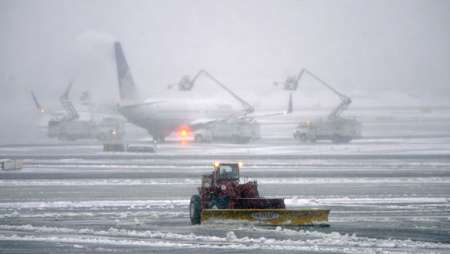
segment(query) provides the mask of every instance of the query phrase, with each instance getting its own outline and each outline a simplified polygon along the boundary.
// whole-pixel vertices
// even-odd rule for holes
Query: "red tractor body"
[[[201,200],[201,209],[267,209],[271,208],[276,209],[281,209],[285,208],[284,199],[268,199],[259,196],[257,181],[251,181],[244,183],[240,183],[239,174],[239,163],[224,163],[215,165],[212,174],[204,175],[202,179],[202,186],[198,188],[198,190]]]
[[[214,163],[214,168],[212,173],[208,175],[203,175],[201,185],[198,189],[198,194],[192,196],[190,202],[190,219],[192,224],[199,224],[208,221],[223,221],[227,220],[236,221],[240,221],[244,220],[260,224],[279,225],[309,225],[317,223],[328,222],[329,209],[286,209],[284,199],[276,198],[264,198],[259,195],[257,181],[250,181],[245,183],[241,183],[239,173],[240,167],[239,163]]]

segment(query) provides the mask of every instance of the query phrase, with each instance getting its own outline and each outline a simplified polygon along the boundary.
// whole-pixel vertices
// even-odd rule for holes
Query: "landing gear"
[[[197,143],[205,143],[206,141],[206,140],[203,136],[202,134],[196,134],[194,138],[194,141]]]
[[[165,136],[153,136],[153,138],[154,142],[159,143],[165,143]]]

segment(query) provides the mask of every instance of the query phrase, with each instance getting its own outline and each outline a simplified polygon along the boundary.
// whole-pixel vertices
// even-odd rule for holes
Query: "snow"
[[[148,178],[134,179],[89,179],[67,180],[54,180],[50,179],[30,180],[0,180],[0,185],[5,187],[12,186],[94,186],[109,185],[113,186],[128,185],[134,186],[141,185],[193,185],[197,186],[202,182],[198,179],[190,178],[166,178],[152,179]],[[265,177],[261,179],[255,178],[245,178],[249,181],[255,180],[262,184],[270,184],[274,185],[279,184],[283,185],[286,184],[335,184],[356,183],[365,184],[390,183],[425,184],[431,184],[435,183],[444,184],[450,184],[450,177],[397,177],[393,178],[369,177],[353,177],[349,178],[335,177],[323,177],[285,178],[279,177],[275,178]]]
[[[6,252],[17,253],[17,246],[30,253],[37,248],[45,252],[59,253],[62,247],[85,253],[95,252],[130,253],[154,252],[219,253],[227,252],[242,253],[266,252],[373,253],[450,253],[450,139],[448,113],[436,112],[425,116],[412,112],[387,114],[387,118],[378,118],[383,112],[365,113],[361,111],[366,137],[348,144],[338,145],[325,142],[316,144],[297,144],[291,137],[290,123],[270,119],[263,131],[269,138],[246,145],[218,144],[181,145],[173,143],[159,145],[158,154],[103,153],[99,144],[55,144],[0,146],[0,158],[24,158],[24,169],[19,172],[0,172],[0,247]],[[210,173],[212,160],[243,161],[242,176],[248,180],[257,180],[261,196],[285,198],[287,208],[330,208],[329,227],[294,228],[285,226],[265,227],[243,223],[190,225],[188,208],[190,196],[195,193],[202,174]]]
[[[0,240],[45,241],[67,242],[81,244],[87,244],[91,243],[109,245],[140,245],[138,246],[181,248],[206,248],[253,249],[292,250],[314,250],[341,251],[353,253],[371,253],[374,248],[379,248],[389,251],[417,251],[417,253],[428,250],[445,252],[450,250],[450,244],[415,241],[409,240],[377,239],[365,237],[359,237],[354,234],[342,234],[338,232],[323,233],[305,230],[296,231],[287,229],[275,230],[277,234],[293,235],[304,237],[304,240],[278,240],[274,238],[261,237],[255,238],[247,236],[239,237],[232,231],[227,232],[225,237],[207,236],[192,234],[182,234],[159,232],[130,230],[111,228],[105,231],[99,231],[88,229],[81,229],[77,230],[68,228],[42,227],[38,227],[30,225],[16,226],[10,226],[0,225],[0,230],[13,230],[18,233],[12,235],[0,234]],[[21,235],[30,231],[36,233],[52,233],[55,235],[39,236]],[[119,240],[113,237],[131,237]],[[178,241],[173,240],[182,240],[182,242]]]

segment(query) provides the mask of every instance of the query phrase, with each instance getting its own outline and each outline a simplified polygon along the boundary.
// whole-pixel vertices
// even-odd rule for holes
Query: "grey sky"
[[[111,46],[112,41],[118,40],[122,42],[134,76],[142,91],[148,95],[155,95],[169,83],[176,81],[183,75],[193,73],[201,68],[205,68],[235,88],[241,88],[245,94],[263,95],[272,89],[272,81],[283,79],[304,66],[351,94],[384,92],[392,90],[404,92],[414,97],[435,98],[441,100],[449,94],[450,38],[450,0],[366,1],[208,1],[204,0],[182,1],[66,1],[57,0],[27,1],[0,0],[0,79],[2,90],[2,100],[29,101],[27,90],[36,89],[43,99],[51,99],[60,94],[69,79],[74,79],[78,90],[90,89],[96,92],[97,99],[107,101],[117,99],[117,91]]]

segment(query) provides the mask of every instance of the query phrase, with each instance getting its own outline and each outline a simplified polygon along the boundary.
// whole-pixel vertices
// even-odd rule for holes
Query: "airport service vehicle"
[[[213,222],[240,221],[245,221],[256,224],[267,225],[326,225],[328,221],[329,210],[309,208],[301,209],[286,209],[284,199],[278,198],[265,198],[260,196],[258,190],[256,181],[240,182],[240,163],[224,163],[214,162],[213,171],[210,175],[203,175],[201,185],[198,189],[198,193],[192,196],[190,202],[190,220],[192,225]]]
[[[156,151],[156,144],[127,144],[121,140],[112,140],[103,144],[103,151],[106,152],[122,152],[141,153],[155,153]]]
[[[60,140],[96,139],[102,142],[108,142],[122,138],[124,134],[124,123],[122,119],[115,117],[105,116],[100,119],[94,119],[92,112],[91,113],[90,119],[81,119],[79,114],[69,98],[69,93],[73,84],[70,82],[64,93],[60,98],[60,102],[64,110],[61,112],[49,112],[41,106],[33,92],[31,94],[36,106],[40,113],[48,114],[52,117],[48,122],[47,129],[49,138],[56,138]],[[87,106],[91,106],[89,101]]]
[[[0,162],[0,169],[3,170],[19,170],[23,168],[23,162],[22,160],[6,159],[1,159]]]
[[[53,119],[48,122],[48,137],[52,138],[56,138],[60,140],[67,140],[69,141],[81,139],[96,139],[102,142],[108,142],[123,137],[124,133],[124,129],[123,122],[120,120],[112,118],[104,118],[100,121],[86,120],[79,120],[81,119],[73,120],[57,119]]]
[[[240,97],[208,72],[204,70],[200,70],[191,80],[189,76],[185,76],[176,84],[169,86],[169,88],[177,86],[179,91],[190,91],[201,76],[204,76],[212,81],[230,95],[238,102],[241,104],[242,108],[246,109],[245,111],[227,118],[221,119],[212,119],[208,120],[202,119],[198,119],[189,125],[193,130],[192,136],[194,137],[194,141],[198,143],[215,142],[238,143],[242,144],[250,142],[261,138],[260,133],[260,125],[256,118],[268,117],[292,113],[292,95],[290,92],[289,98],[287,111],[268,114],[257,115],[252,113],[254,112],[253,106]],[[179,136],[183,137],[183,129],[180,127]],[[185,128],[184,133],[188,133],[191,128]]]
[[[219,141],[225,142],[238,143],[249,143],[250,141],[260,139],[260,124],[253,119],[245,118],[239,118],[237,119],[233,119],[218,121],[213,122],[203,127],[197,129],[193,131],[193,135],[195,143],[207,143]]]
[[[298,124],[293,134],[294,138],[302,142],[310,142],[312,143],[318,140],[330,140],[334,143],[347,143],[354,139],[361,138],[362,128],[361,123],[355,119],[345,118],[341,116],[342,112],[346,110],[352,101],[349,97],[341,93],[318,77],[307,69],[302,69],[297,77],[289,77],[284,83],[284,89],[289,90],[297,90],[299,82],[304,75],[304,74],[308,74],[339,97],[342,100],[340,104],[330,112],[326,119],[318,119],[311,121],[308,120]]]
[[[293,134],[294,138],[302,142],[309,142],[313,143],[319,140],[330,140],[334,143],[349,143],[352,139],[361,138],[361,123],[355,119],[351,119],[339,117],[335,117],[337,118],[320,119],[313,121],[306,121],[298,125],[295,130]]]

